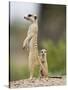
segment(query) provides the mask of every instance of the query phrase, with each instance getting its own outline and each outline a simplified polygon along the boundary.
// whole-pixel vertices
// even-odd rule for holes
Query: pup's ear
[[[34,16],[35,21],[37,18],[37,16]]]

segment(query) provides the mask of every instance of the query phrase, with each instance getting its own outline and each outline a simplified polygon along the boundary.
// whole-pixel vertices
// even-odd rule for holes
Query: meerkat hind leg
[[[30,80],[33,79],[34,71],[34,67],[31,67],[30,70],[30,77],[29,78]]]
[[[35,68],[34,64],[31,63],[33,62],[29,62],[29,67],[30,75],[29,79],[33,79],[34,71],[34,66]]]

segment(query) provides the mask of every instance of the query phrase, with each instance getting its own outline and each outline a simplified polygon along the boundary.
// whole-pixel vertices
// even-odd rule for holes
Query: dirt
[[[23,88],[27,87],[25,88],[30,87],[36,87],[49,86],[55,86],[59,85],[57,86],[61,85],[65,85],[66,83],[66,78],[64,77],[60,78],[48,78],[48,80],[44,79],[45,78],[39,79],[35,79],[35,78],[31,80],[29,79],[20,80],[16,81],[11,81],[10,84],[10,88]]]

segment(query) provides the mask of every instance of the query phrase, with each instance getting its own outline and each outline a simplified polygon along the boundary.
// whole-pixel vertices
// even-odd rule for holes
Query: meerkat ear
[[[37,16],[34,16],[35,21],[37,18]]]

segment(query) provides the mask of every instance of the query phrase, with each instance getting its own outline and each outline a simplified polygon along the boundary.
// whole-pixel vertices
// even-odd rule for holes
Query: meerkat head
[[[24,16],[24,19],[28,20],[32,22],[38,21],[37,20],[37,16],[35,15],[29,14],[26,16]]]
[[[44,57],[47,53],[47,49],[42,49],[40,52],[41,56]]]

